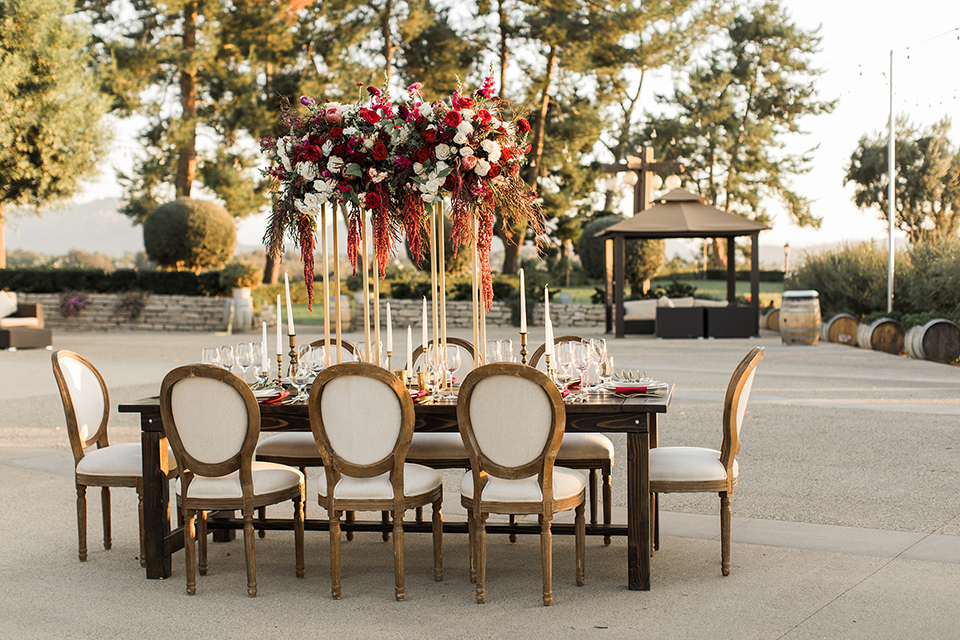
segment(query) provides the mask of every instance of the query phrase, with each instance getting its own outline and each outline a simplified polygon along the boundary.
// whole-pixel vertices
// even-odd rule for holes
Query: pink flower
[[[464,169],[468,171],[473,169],[477,163],[477,157],[470,155],[461,158],[461,164]]]

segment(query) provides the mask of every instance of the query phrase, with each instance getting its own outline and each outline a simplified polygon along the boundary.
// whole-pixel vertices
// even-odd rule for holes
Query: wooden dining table
[[[587,535],[627,536],[627,567],[628,587],[632,590],[650,590],[650,565],[653,538],[651,527],[651,498],[649,490],[649,448],[657,446],[657,416],[667,411],[673,391],[673,386],[664,397],[620,397],[613,395],[589,395],[586,401],[566,402],[566,432],[624,433],[627,437],[627,524],[587,524]],[[167,459],[167,447],[157,397],[119,404],[118,412],[140,414],[142,452],[145,561],[147,579],[161,579],[171,576],[172,554],[183,547],[183,527],[171,529],[169,485],[166,475],[173,461]],[[261,431],[310,431],[307,403],[261,404]],[[416,405],[416,432],[458,432],[455,399],[439,399]],[[540,533],[539,525],[505,524],[488,524],[490,533]],[[383,522],[357,522],[341,524],[344,530],[366,531],[383,531]],[[230,530],[240,528],[242,522],[226,517],[209,521],[211,530]],[[292,520],[257,520],[257,526],[266,529],[291,529]],[[467,522],[444,521],[444,532],[467,533]],[[412,521],[404,523],[405,531],[429,530],[430,523]],[[574,533],[573,524],[555,523],[552,532],[562,535]],[[308,530],[325,530],[327,520],[309,519],[305,525]]]

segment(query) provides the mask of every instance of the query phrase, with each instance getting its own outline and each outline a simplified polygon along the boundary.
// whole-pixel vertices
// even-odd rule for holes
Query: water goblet
[[[444,353],[443,367],[447,373],[447,387],[449,390],[449,395],[455,395],[453,388],[454,382],[454,373],[461,367],[461,353],[458,345],[452,344],[447,344]]]
[[[441,389],[444,370],[443,359],[443,355],[438,344],[430,344],[426,350],[424,364],[428,374],[428,379],[430,382],[431,393],[437,393]]]
[[[499,340],[500,361],[505,362],[514,362],[515,360],[513,352],[513,344],[511,339],[505,339],[500,341]]]
[[[568,341],[558,343],[555,350],[557,361],[558,380],[565,386],[570,382],[573,376],[573,343]]]
[[[606,385],[612,378],[615,372],[614,359],[613,355],[606,355],[603,359],[600,366],[600,379],[603,386],[606,387]]]
[[[500,343],[497,341],[486,341],[485,354],[487,363],[493,363],[501,361]]]
[[[235,363],[235,351],[233,345],[223,345],[220,349],[221,366],[228,371],[231,371]]]
[[[300,401],[306,398],[305,389],[309,383],[312,372],[308,363],[298,363],[294,369],[291,379],[292,384],[296,387],[298,393],[293,401]]]
[[[590,353],[591,349],[586,341],[571,343],[573,351],[572,363],[579,373],[579,391],[577,395],[578,399],[583,397],[585,392],[585,383],[584,372],[591,361]]]
[[[211,348],[206,348],[202,349],[201,364],[208,364],[217,366],[221,366],[220,350],[216,346]]]
[[[315,375],[327,367],[326,356],[326,351],[324,347],[320,346],[321,347],[312,347],[310,354],[310,358],[311,368]]]
[[[254,363],[253,348],[252,343],[246,342],[237,344],[235,356],[236,365],[241,369],[241,379],[246,380],[246,372]]]

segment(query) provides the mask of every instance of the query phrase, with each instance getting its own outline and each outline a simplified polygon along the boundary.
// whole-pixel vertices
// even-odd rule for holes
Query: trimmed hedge
[[[72,269],[26,268],[22,269],[0,269],[0,289],[29,293],[58,293],[62,291],[81,291],[93,293],[119,293],[138,290],[157,294],[203,296],[219,296],[230,295],[230,289],[220,285],[220,271],[209,271],[198,274],[191,271],[140,271],[128,269],[108,272],[98,269]]]
[[[759,281],[764,282],[784,282],[784,272],[781,270],[759,270]],[[682,280],[699,280],[703,279],[704,271],[696,271],[694,272],[683,272],[663,274],[657,278],[672,278]],[[726,280],[727,276],[727,269],[706,269],[706,279],[711,280]],[[736,270],[736,281],[749,281],[751,277],[751,270]]]

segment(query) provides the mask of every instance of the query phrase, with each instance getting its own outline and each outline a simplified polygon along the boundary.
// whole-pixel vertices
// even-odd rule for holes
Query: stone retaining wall
[[[59,310],[60,294],[30,294],[18,293],[18,303],[43,304],[45,327],[60,331],[99,331],[122,330],[171,331],[225,331],[229,321],[231,298],[151,294],[138,319],[129,319],[117,308],[124,294],[84,294],[90,303],[74,317],[63,317]]]

